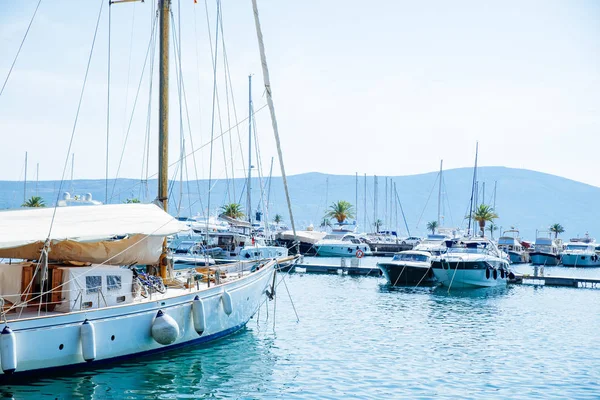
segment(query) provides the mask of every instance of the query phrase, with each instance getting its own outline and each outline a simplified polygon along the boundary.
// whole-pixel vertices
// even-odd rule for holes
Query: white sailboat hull
[[[166,295],[155,294],[151,302],[147,300],[127,305],[73,312],[13,321],[9,320],[8,325],[15,335],[17,365],[14,375],[22,375],[43,369],[50,370],[119,360],[213,340],[234,332],[242,328],[257,311],[266,297],[266,292],[274,280],[274,263],[269,263],[261,269],[237,280],[202,290],[169,289]],[[168,345],[161,345],[153,338],[152,327],[159,310],[173,319],[180,329],[175,341]],[[83,356],[81,327],[86,319],[93,325],[95,332],[95,344],[96,358],[86,363]],[[192,305],[196,296],[203,302],[205,330],[199,335],[194,328]],[[169,296],[170,290],[177,290],[179,294]],[[0,378],[10,378],[5,372]]]

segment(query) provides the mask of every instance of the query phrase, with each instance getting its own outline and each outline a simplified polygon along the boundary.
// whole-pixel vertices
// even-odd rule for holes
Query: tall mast
[[[252,224],[252,214],[251,191],[251,175],[252,165],[251,161],[252,149],[252,96],[251,92],[252,82],[252,75],[248,75],[249,89],[249,106],[248,129],[248,135],[249,139],[248,146],[248,168],[247,191],[247,208],[248,220],[251,226]]]
[[[379,232],[379,228],[377,224],[378,223],[377,216],[378,195],[378,178],[376,174],[374,177],[374,220],[375,228],[377,233]]]
[[[38,196],[38,192],[39,176],[39,163],[37,163],[36,170],[36,196]]]
[[[72,153],[71,178],[71,194],[75,195],[74,194],[74,181],[73,183],[74,177],[74,153]]]
[[[439,228],[441,221],[441,204],[442,184],[442,178],[443,160],[441,160],[440,163],[439,181],[438,200],[438,209],[437,222]]]
[[[497,181],[495,181],[494,184],[493,201],[493,205],[494,211],[496,208],[496,195],[497,185]]]
[[[364,209],[363,214],[364,214],[363,218],[364,222],[363,228],[366,234],[368,232],[367,219],[367,175],[365,172],[364,177]]]
[[[385,177],[385,187],[384,206],[384,224],[386,227],[387,229],[388,225],[387,223],[388,221],[388,210],[387,206],[388,192],[388,177]]]
[[[27,172],[28,156],[28,152],[27,151],[25,155],[25,159],[24,178],[24,198],[23,202],[25,203],[27,199],[26,200],[27,182]]]
[[[355,176],[355,220],[358,224],[358,174],[356,171]]]
[[[168,93],[169,75],[169,54],[170,10],[171,0],[159,0],[160,40],[159,71],[159,145],[158,153],[159,159],[158,188],[158,200],[162,205],[164,211],[168,213],[168,141],[169,107],[168,103],[169,99]],[[160,260],[160,274],[162,278],[167,278],[166,241],[166,237],[165,239]]]
[[[477,170],[478,148],[478,142],[476,142],[476,149],[475,162],[473,175],[472,190],[470,202],[469,213],[469,217],[468,232],[469,236],[471,233],[471,229],[472,217],[474,209],[473,207],[474,203],[473,203],[475,191],[476,190],[477,174]]]

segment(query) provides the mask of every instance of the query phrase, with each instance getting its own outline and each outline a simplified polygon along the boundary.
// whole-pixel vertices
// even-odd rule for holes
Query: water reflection
[[[256,332],[248,328],[212,344],[181,349],[158,355],[144,357],[109,367],[79,372],[64,376],[49,378],[41,378],[28,384],[8,385],[3,388],[2,398],[41,398],[46,397],[61,398],[110,399],[171,397],[175,393],[182,397],[218,397],[239,394],[241,388],[251,393],[259,390],[272,379],[275,359],[270,353],[271,342],[258,340]]]

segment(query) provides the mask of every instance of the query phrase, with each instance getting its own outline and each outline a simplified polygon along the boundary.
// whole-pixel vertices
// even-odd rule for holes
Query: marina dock
[[[537,275],[530,275],[527,274],[523,275],[516,275],[515,278],[509,281],[510,284],[525,284],[549,286],[584,288],[591,288],[600,289],[600,279],[594,278],[570,277],[549,276]]]
[[[302,262],[295,265],[292,270],[294,272],[317,273],[326,274],[354,275],[371,276],[381,276],[382,274],[381,270],[375,266],[361,266],[357,258],[349,259],[341,258],[339,265],[329,264],[320,264],[304,263]]]

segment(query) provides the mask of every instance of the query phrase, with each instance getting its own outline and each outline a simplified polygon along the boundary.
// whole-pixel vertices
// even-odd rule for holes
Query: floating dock
[[[381,276],[382,274],[381,270],[376,266],[370,267],[366,267],[353,264],[347,265],[344,262],[339,265],[309,264],[295,264],[292,270],[294,272],[318,273],[327,274],[353,275],[372,276]]]
[[[533,275],[523,274],[525,275],[515,275],[515,278],[508,282],[512,284],[525,284],[549,286],[585,288],[591,288],[600,289],[600,279],[596,278],[568,277]]]

